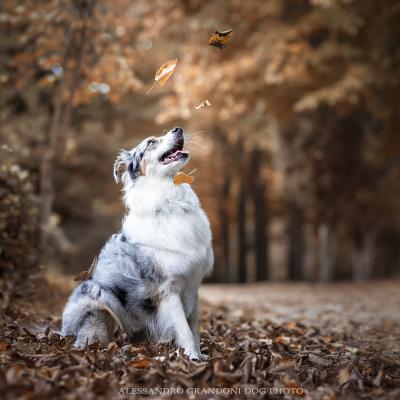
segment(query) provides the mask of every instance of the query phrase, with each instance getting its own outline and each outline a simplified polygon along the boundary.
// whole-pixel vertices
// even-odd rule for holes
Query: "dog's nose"
[[[182,135],[183,133],[183,129],[179,127],[176,127],[172,129],[172,133],[179,135]]]

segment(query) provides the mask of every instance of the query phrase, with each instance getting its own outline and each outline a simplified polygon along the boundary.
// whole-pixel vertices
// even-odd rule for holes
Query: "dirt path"
[[[349,284],[345,283],[333,284],[279,283],[244,285],[208,285],[201,288],[200,297],[210,304],[228,307],[233,314],[239,316],[253,317],[257,319],[267,319],[277,323],[298,322],[312,326],[316,326],[322,330],[339,333],[364,333],[370,331],[378,335],[385,333],[387,342],[393,339],[393,350],[400,351],[400,282],[380,282],[361,284]],[[366,339],[361,335],[357,339],[361,340]]]

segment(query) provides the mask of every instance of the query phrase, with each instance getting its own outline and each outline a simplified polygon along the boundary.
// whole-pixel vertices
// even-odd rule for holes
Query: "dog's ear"
[[[128,151],[124,150],[120,150],[120,151],[114,163],[113,172],[114,178],[117,183],[121,181],[123,174],[127,172],[130,159],[130,154]]]
[[[114,170],[113,172],[115,180],[118,184],[122,180],[124,176],[129,176],[133,180],[139,176],[140,172],[140,164],[143,154],[137,148],[129,152],[125,150],[121,150],[117,158],[114,163]]]

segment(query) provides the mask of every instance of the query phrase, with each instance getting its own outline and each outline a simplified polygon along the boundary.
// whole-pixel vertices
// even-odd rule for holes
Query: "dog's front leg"
[[[193,335],[186,318],[183,306],[179,295],[174,293],[175,294],[169,294],[166,298],[162,299],[158,307],[157,318],[157,323],[160,331],[166,334],[170,333],[178,346],[184,348],[184,353],[192,359],[199,359],[199,356]]]
[[[198,300],[196,300],[196,302],[191,313],[190,314],[188,318],[188,322],[193,335],[196,348],[197,352],[198,352],[199,356],[201,356],[200,349],[200,334],[199,329],[198,308]]]

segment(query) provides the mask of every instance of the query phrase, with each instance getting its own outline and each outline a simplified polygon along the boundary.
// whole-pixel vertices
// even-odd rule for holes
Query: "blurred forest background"
[[[43,262],[71,275],[87,268],[108,237],[120,228],[123,211],[120,192],[112,177],[112,164],[119,148],[131,148],[143,138],[180,125],[189,133],[192,160],[187,169],[198,168],[193,186],[210,218],[214,236],[216,260],[213,282],[249,282],[268,279],[311,280],[361,280],[400,275],[400,2],[396,0],[230,0],[112,0],[3,0],[0,4],[0,269],[27,270]],[[158,67],[167,60],[178,58],[177,70],[163,88],[157,86],[146,96]],[[224,50],[206,44],[214,30],[234,29],[234,35]],[[207,98],[212,107],[194,108]]]

